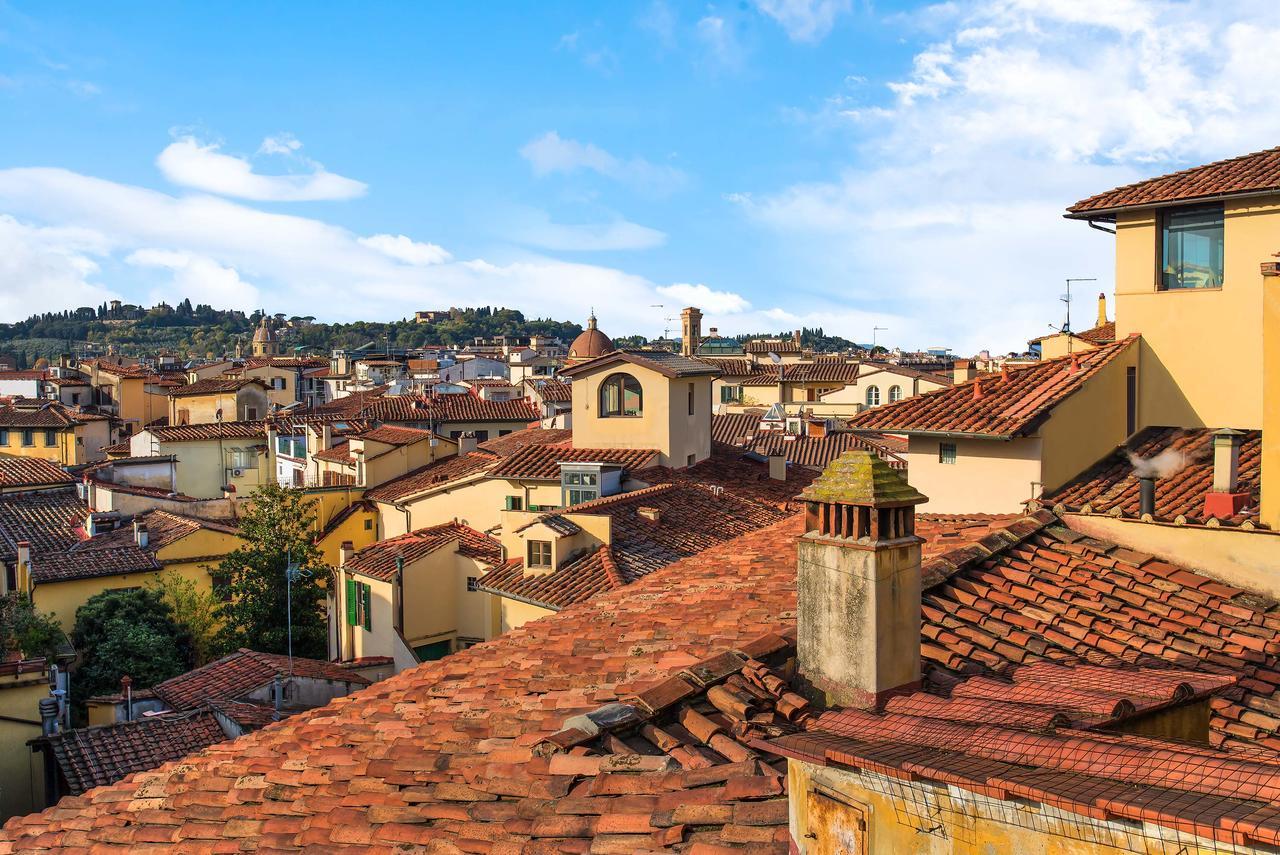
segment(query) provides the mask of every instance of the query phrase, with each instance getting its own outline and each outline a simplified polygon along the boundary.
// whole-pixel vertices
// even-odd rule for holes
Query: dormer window
[[[1195,288],[1222,288],[1224,269],[1224,233],[1223,206],[1216,205],[1168,210],[1161,214],[1160,276],[1158,284],[1159,290],[1177,290]]]
[[[529,540],[527,546],[527,567],[532,568],[550,568],[552,564],[552,545],[550,541]]]
[[[601,385],[599,413],[601,417],[640,417],[643,411],[642,390],[639,381],[629,374],[618,373],[609,376]]]

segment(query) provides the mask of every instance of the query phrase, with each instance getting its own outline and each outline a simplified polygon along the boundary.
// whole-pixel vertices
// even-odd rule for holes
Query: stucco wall
[[[576,376],[573,382],[573,446],[581,448],[653,448],[660,451],[660,464],[678,467],[687,465],[688,455],[693,454],[700,461],[710,454],[710,417],[712,409],[712,380],[708,377],[670,379],[644,367],[623,363]],[[601,383],[616,373],[629,374],[640,383],[643,397],[641,417],[599,417],[599,392]],[[696,411],[693,416],[688,415],[687,392],[690,383],[694,383]]]
[[[42,753],[33,754],[25,744],[27,740],[40,736],[41,730],[38,708],[39,700],[48,696],[48,676],[43,673],[29,673],[21,675],[0,677],[0,782],[0,823],[11,817],[29,813],[44,806],[44,770]]]
[[[1280,197],[1227,202],[1224,209],[1224,280],[1222,289],[1156,290],[1159,236],[1155,211],[1144,211],[1118,215],[1116,243],[1116,317],[1118,337],[1140,331],[1144,340],[1141,370],[1144,379],[1139,408],[1139,424],[1250,429],[1262,428],[1262,280],[1259,263],[1272,260],[1280,224]],[[1211,355],[1230,352],[1230,371],[1224,371],[1222,362]]]
[[[930,499],[917,509],[922,513],[1015,513],[1023,510],[1023,503],[1033,497],[1033,484],[1041,480],[1041,440],[1035,436],[1008,441],[910,436],[907,456],[911,485]],[[956,464],[939,463],[939,442],[954,442],[957,447]]]

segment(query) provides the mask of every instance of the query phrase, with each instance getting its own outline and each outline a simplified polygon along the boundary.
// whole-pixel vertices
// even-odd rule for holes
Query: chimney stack
[[[141,549],[147,549],[149,542],[149,533],[146,524],[142,523],[135,519],[133,523],[134,540],[137,546]]]
[[[1139,516],[1149,516],[1154,517],[1155,513],[1155,498],[1156,494],[1155,485],[1155,476],[1139,476],[1140,495]]]
[[[871,451],[855,450],[838,457],[800,496],[806,504],[806,533],[798,540],[798,653],[801,685],[812,700],[820,704],[878,709],[889,696],[918,688],[920,680],[921,540],[914,532],[914,506],[928,500]]]
[[[478,441],[475,433],[471,431],[467,431],[458,437],[458,456],[464,456],[477,450],[478,446]]]
[[[16,580],[19,592],[27,590],[30,571],[29,567],[30,557],[30,541],[23,540],[16,543]],[[6,593],[16,593],[13,591],[6,591]]]
[[[124,704],[124,713],[126,722],[133,720],[132,680],[130,676],[124,675],[121,679],[122,696]]]
[[[638,516],[651,523],[657,524],[661,522],[661,509],[650,506],[640,506],[637,510]]]
[[[346,566],[352,560],[354,553],[353,541],[343,541],[340,546],[340,566]]]
[[[1243,432],[1223,427],[1213,433],[1213,460],[1214,464],[1212,488],[1205,496],[1205,517],[1229,518],[1243,510],[1252,498],[1248,492],[1239,492],[1239,457]]]
[[[1108,323],[1106,297],[1104,293],[1099,293],[1098,298],[1098,313],[1095,326],[1101,326]]]
[[[972,360],[955,360],[953,363],[953,382],[957,384],[963,383],[973,379],[977,376],[977,369]]]
[[[787,476],[787,461],[785,456],[777,455],[773,455],[768,458],[768,467],[769,477],[774,480],[785,481]]]
[[[326,450],[332,447],[332,425],[326,422],[321,425],[321,451]]]
[[[57,699],[50,697],[46,697],[39,700],[38,707],[41,723],[42,735],[47,737],[57,735],[59,731],[58,716],[59,709]]]

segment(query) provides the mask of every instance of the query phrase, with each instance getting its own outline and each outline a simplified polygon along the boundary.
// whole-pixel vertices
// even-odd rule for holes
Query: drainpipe
[[[278,721],[281,719],[282,700],[282,682],[279,673],[273,676],[272,691],[274,705],[273,720]]]
[[[396,568],[397,617],[397,631],[403,632],[404,626],[404,588],[403,583],[404,561],[403,556],[397,556],[395,564]]]
[[[132,681],[130,676],[126,675],[121,678],[122,692],[124,700],[124,706],[125,722],[133,721],[132,690]]]

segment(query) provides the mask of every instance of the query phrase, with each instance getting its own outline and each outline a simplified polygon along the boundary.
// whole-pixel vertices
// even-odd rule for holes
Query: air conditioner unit
[[[232,470],[232,476],[236,478],[242,477],[244,473],[243,469],[237,468]]]

